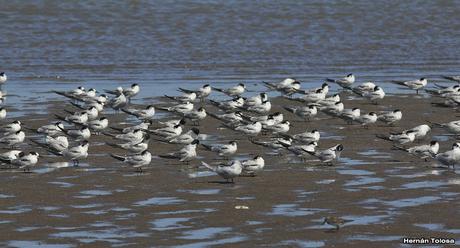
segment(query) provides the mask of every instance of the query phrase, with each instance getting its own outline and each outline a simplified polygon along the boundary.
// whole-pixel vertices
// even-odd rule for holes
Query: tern
[[[133,153],[139,153],[143,151],[148,149],[149,145],[149,141],[150,137],[148,134],[146,134],[141,141],[136,141],[119,144],[112,143],[108,142],[106,142],[106,144],[112,147],[113,147],[126,150]]]
[[[460,76],[441,76],[444,78],[449,80],[454,81],[458,83],[460,83]]]
[[[22,129],[22,125],[21,121],[17,120],[14,121],[8,124],[6,124],[0,127],[0,132],[6,134],[10,133],[14,133],[21,130]]]
[[[214,118],[223,122],[237,123],[243,121],[242,113],[240,111],[236,111],[236,112],[227,113],[223,114],[218,114],[208,113],[208,115]]]
[[[131,166],[142,172],[142,167],[147,166],[150,164],[151,160],[152,157],[150,152],[146,150],[145,150],[138,154],[123,155],[111,154],[110,155],[110,156]]]
[[[194,108],[194,104],[190,102],[186,102],[184,103],[179,104],[169,107],[156,107],[160,110],[164,111],[177,113],[181,114],[189,112],[193,110]]]
[[[212,90],[212,87],[208,84],[203,85],[203,86],[196,90],[191,90],[183,88],[179,88],[179,91],[190,94],[191,93],[195,93],[197,98],[200,98],[202,102],[203,100],[211,94]]]
[[[204,162],[201,162],[203,166],[216,173],[223,178],[228,182],[229,178],[231,181],[231,183],[234,183],[234,178],[240,176],[243,170],[241,162],[238,160],[229,161],[231,162],[215,165],[217,166],[210,165]]]
[[[181,150],[163,155],[159,155],[159,157],[169,159],[175,159],[181,161],[179,162],[184,162],[189,163],[189,162],[197,157],[196,148],[196,147],[199,143],[199,140],[194,140],[193,142],[189,144],[184,146]]]
[[[6,135],[0,138],[0,143],[9,146],[13,147],[23,142],[25,138],[25,134],[23,131],[19,130],[19,131],[11,133],[9,133]]]
[[[234,97],[239,96],[245,92],[246,88],[245,84],[241,83],[239,83],[239,84],[233,87],[227,89],[223,89],[214,87],[211,88],[219,92],[221,92],[229,96]]]
[[[254,158],[242,161],[241,160],[241,165],[244,173],[246,173],[253,176],[257,173],[261,171],[262,171],[265,166],[265,161],[262,156],[257,155]]]
[[[330,148],[326,149],[322,151],[317,151],[313,152],[307,151],[309,153],[314,156],[318,158],[321,162],[326,163],[330,165],[334,165],[332,163],[333,160],[340,158],[341,152],[342,152],[344,148],[342,144],[338,144]]]
[[[236,153],[237,149],[237,142],[235,141],[231,141],[227,143],[229,144],[224,144],[210,145],[202,144],[202,146],[208,150],[216,153],[220,156],[223,157],[227,157]]]
[[[23,152],[19,153],[17,158],[16,158],[12,160],[6,160],[0,159],[2,162],[10,164],[24,170],[24,172],[29,171],[30,171],[30,168],[35,166],[38,162],[39,158],[39,154],[36,152],[31,151],[27,154]]]
[[[6,73],[4,72],[0,72],[0,85],[4,84],[5,82],[6,84],[7,78],[8,80]]]
[[[245,99],[244,107],[246,107],[260,105],[264,102],[268,101],[268,95],[265,93],[261,93],[257,95],[249,98]]]
[[[192,93],[184,93],[180,96],[174,96],[164,95],[164,97],[165,97],[172,100],[179,102],[184,102],[182,103],[189,102],[194,102],[196,100],[197,96],[198,95],[194,92],[190,92]]]
[[[243,107],[244,103],[244,99],[241,97],[237,97],[231,100],[218,102],[213,100],[209,100],[211,104],[220,109],[227,112],[234,111],[238,109],[239,108]]]
[[[394,109],[396,110],[383,112],[378,115],[378,120],[384,122],[385,124],[392,125],[397,122],[399,122],[402,118],[402,114],[401,110],[397,109]]]
[[[424,88],[427,84],[427,79],[423,77],[417,80],[405,81],[397,81],[393,80],[392,83],[393,83],[404,86],[410,89],[415,90],[416,90],[416,94],[418,94],[420,89]]]
[[[142,121],[148,120],[152,120],[155,114],[155,108],[153,105],[149,105],[143,109],[126,109],[122,108],[121,110],[127,114],[134,116],[140,120],[144,120]]]
[[[140,129],[138,129],[131,131],[132,132],[118,134],[114,134],[106,132],[103,132],[103,134],[114,138],[120,140],[128,142],[139,142],[143,140],[145,136],[146,135],[144,130]]]
[[[315,129],[311,131],[307,131],[293,135],[283,134],[280,135],[287,138],[291,138],[293,140],[298,141],[296,142],[307,144],[311,142],[317,142],[319,141],[321,136],[319,131]]]
[[[90,136],[91,138],[91,133],[88,127],[87,126],[83,126],[79,129],[68,129],[60,128],[63,133],[70,137],[76,139],[74,140],[80,141],[89,140]]]
[[[289,107],[285,106],[284,109],[303,119],[305,121],[309,121],[311,117],[313,117],[317,115],[318,111],[317,107],[313,105],[309,105],[307,106]]]
[[[354,120],[364,127],[368,127],[368,125],[376,123],[376,122],[378,118],[377,114],[374,112],[370,112],[366,114],[361,114],[359,117]]]
[[[394,142],[395,143],[404,144],[412,142],[415,140],[415,135],[416,131],[410,130],[406,132],[404,132],[391,134],[389,135],[385,135],[377,134],[376,137],[382,139]]]
[[[460,143],[454,143],[451,150],[441,153],[437,154],[434,158],[439,162],[444,165],[449,166],[447,167],[453,166],[454,169],[456,164],[460,161]]]
[[[351,73],[346,76],[340,79],[333,79],[327,78],[326,81],[335,83],[344,88],[349,88],[355,81],[355,76]]]
[[[431,141],[430,144],[426,145],[412,146],[414,147],[406,148],[394,145],[395,148],[406,152],[412,155],[414,155],[423,159],[427,162],[427,158],[436,156],[439,150],[439,143],[436,141]]]
[[[159,141],[172,144],[188,144],[192,143],[195,139],[198,139],[198,136],[200,133],[199,129],[195,128],[193,128],[188,131],[187,132],[177,136],[168,138]]]
[[[262,83],[269,89],[278,91],[282,94],[286,95],[290,95],[294,93],[298,90],[300,89],[300,82],[293,78],[287,78],[282,81],[278,83],[274,83],[264,82]]]

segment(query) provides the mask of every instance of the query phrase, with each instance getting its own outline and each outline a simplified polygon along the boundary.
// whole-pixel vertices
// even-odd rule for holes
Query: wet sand
[[[72,247],[82,245],[86,247],[126,246],[133,247],[162,246],[197,247],[217,245],[232,247],[267,246],[315,247],[356,245],[378,247],[399,246],[403,237],[448,237],[460,240],[460,226],[458,221],[460,196],[458,170],[433,167],[433,161],[426,162],[390,148],[392,143],[375,138],[375,134],[406,129],[429,121],[444,122],[458,119],[454,110],[447,108],[431,108],[432,99],[413,95],[388,96],[377,106],[342,93],[346,108],[360,107],[363,112],[399,109],[403,110],[403,120],[394,127],[384,126],[380,123],[367,129],[319,114],[316,120],[309,122],[294,121],[291,134],[314,129],[321,130],[320,150],[341,142],[345,147],[341,159],[335,166],[322,166],[313,159],[304,163],[287,153],[282,156],[272,156],[269,149],[253,145],[244,137],[230,130],[220,128],[220,122],[208,117],[204,126],[200,128],[201,132],[209,135],[203,143],[222,143],[234,139],[238,141],[238,158],[250,157],[257,153],[266,159],[266,170],[255,177],[239,177],[234,184],[222,184],[222,179],[198,166],[200,161],[215,162],[217,156],[199,147],[198,152],[201,158],[187,165],[154,157],[150,167],[140,174],[107,156],[109,152],[121,154],[125,152],[106,146],[102,142],[112,140],[105,136],[93,136],[90,141],[90,157],[78,167],[55,168],[63,159],[52,156],[42,158],[38,167],[31,173],[1,169],[2,186],[0,192],[0,243],[4,246],[16,246],[49,245],[53,247]],[[441,142],[441,151],[448,150],[455,139],[440,128],[434,128],[430,135]],[[320,224],[325,216],[338,216],[348,221],[338,232],[332,231],[332,227]],[[36,114],[22,119],[27,126],[37,127],[49,122],[49,115]],[[62,102],[40,103],[38,109],[50,113],[62,113]],[[177,146],[151,142],[150,151],[155,155],[166,153]],[[106,111],[110,122],[119,122],[126,118],[125,114],[114,116],[112,111]],[[294,105],[284,99],[274,99],[275,111],[282,105]],[[297,120],[294,116],[284,112],[287,120]],[[206,106],[208,111],[217,112],[214,108]],[[430,142],[429,138],[416,143]],[[66,103],[67,110],[73,108]],[[47,154],[39,149],[40,154]]]

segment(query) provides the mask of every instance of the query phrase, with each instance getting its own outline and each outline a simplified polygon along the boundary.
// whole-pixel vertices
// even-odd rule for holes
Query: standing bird
[[[223,157],[227,157],[236,153],[237,149],[237,142],[235,141],[231,141],[227,143],[229,144],[221,144],[210,146],[211,145],[202,144],[202,146],[208,150],[216,153],[220,156]]]
[[[322,151],[314,151],[316,152],[306,151],[315,157],[317,157],[321,162],[326,163],[330,165],[334,165],[332,163],[333,160],[340,158],[340,155],[344,148],[342,144],[337,144],[337,145]]]
[[[201,98],[199,99],[203,102],[207,96],[208,97],[211,93],[212,91],[212,87],[208,84],[203,85],[203,86],[196,90],[192,90],[181,88],[179,88],[179,92],[180,91],[184,93],[190,94],[191,93],[195,93],[197,98]]]
[[[384,140],[391,141],[395,143],[404,144],[412,142],[415,140],[415,134],[416,132],[412,130],[408,130],[410,131],[398,133],[394,133],[389,135],[383,135],[377,134],[376,137]]]
[[[204,162],[201,162],[203,166],[216,173],[227,181],[230,179],[233,184],[234,182],[234,178],[240,176],[243,170],[241,162],[238,160],[233,160],[229,162],[224,164],[220,164],[215,166],[210,165]]]
[[[189,162],[197,157],[196,148],[196,147],[199,143],[199,140],[195,139],[191,144],[186,145],[180,150],[176,152],[169,153],[165,155],[159,155],[160,158],[172,159],[176,159],[180,161],[181,162],[185,162],[188,164]]]
[[[146,134],[141,141],[133,141],[125,143],[120,144],[116,144],[108,142],[106,142],[106,144],[112,147],[113,147],[126,150],[133,153],[139,153],[143,151],[148,149],[150,136],[147,134]]]
[[[153,105],[149,105],[144,108],[146,109],[122,109],[124,108],[120,109],[127,114],[134,116],[140,120],[146,121],[151,120],[152,120],[155,114],[155,108]]]
[[[12,122],[4,125],[0,127],[0,132],[4,133],[5,134],[14,133],[21,130],[22,128],[21,124],[22,125],[21,121],[17,120],[16,120]]]
[[[393,80],[392,83],[393,83],[404,86],[410,89],[415,90],[416,90],[416,94],[418,94],[419,90],[423,88],[427,85],[427,79],[423,77],[417,80],[405,81],[399,81]]]
[[[35,166],[38,162],[39,158],[39,154],[36,152],[30,152],[26,154],[22,152],[20,153],[19,153],[17,158],[12,160],[4,160],[0,158],[0,161],[10,164],[17,167],[17,168],[22,169],[23,169],[25,173],[26,171],[30,171],[30,168]]]
[[[421,158],[426,160],[427,158],[431,157],[435,157],[439,150],[439,143],[436,141],[431,141],[430,144],[426,145],[412,146],[414,147],[406,148],[394,145],[395,148],[406,152],[410,154]]]
[[[266,87],[272,90],[275,90],[285,95],[291,95],[297,92],[300,88],[300,82],[293,78],[287,78],[278,83],[274,83],[264,82],[263,83]]]
[[[6,84],[7,78],[7,76],[5,72],[0,72],[0,88],[5,82]]]
[[[378,87],[380,86],[376,86],[370,91],[358,91],[353,89],[353,93],[354,92],[362,97],[367,99],[375,104],[377,104],[377,100],[380,100],[384,98],[385,94],[385,93],[382,88]]]
[[[108,101],[107,106],[108,106],[115,110],[118,110],[126,106],[127,104],[127,99],[123,92],[123,90],[121,89],[116,96],[112,98]]]
[[[8,133],[7,135],[0,138],[0,144],[4,144],[8,146],[14,147],[14,146],[19,144],[23,142],[25,138],[25,134],[23,131],[19,130],[19,131],[12,133]]]
[[[192,92],[190,93],[184,93],[180,96],[174,96],[164,95],[164,97],[175,101],[184,103],[185,102],[193,102],[195,101],[197,97],[196,93]]]
[[[227,89],[223,89],[214,87],[212,87],[213,89],[219,92],[221,92],[231,97],[235,97],[239,96],[245,92],[246,88],[245,84],[241,83],[239,83],[239,84],[233,87]]]
[[[351,86],[355,81],[355,76],[351,73],[346,76],[340,79],[331,79],[329,78],[325,79],[329,82],[331,82],[335,83],[344,88],[350,88]]]
[[[392,111],[381,112],[378,116],[378,120],[385,123],[385,124],[392,125],[397,122],[399,122],[402,118],[402,114],[401,110],[397,109],[396,109]]]
[[[456,164],[460,161],[460,143],[454,143],[451,150],[447,151],[446,152],[437,154],[434,158],[439,162],[444,165],[449,166],[447,167],[453,166],[454,169]]]
[[[376,122],[378,117],[376,113],[374,112],[370,112],[366,114],[362,114],[357,118],[354,120],[364,127],[368,127],[368,125],[373,124]]]
[[[149,151],[145,150],[138,154],[133,154],[122,156],[123,155],[110,154],[110,156],[131,166],[142,172],[142,167],[147,166],[150,164],[151,160],[151,154]]]
[[[86,158],[87,158],[88,154],[89,142],[85,140],[79,144],[75,146],[69,148],[61,152],[59,152],[49,149],[48,151],[58,156],[62,156],[73,161],[75,167],[76,166],[78,165],[80,160]]]
[[[312,117],[316,116],[318,111],[316,106],[312,105],[307,105],[309,106],[304,106],[286,107],[288,106],[282,107],[286,110],[301,118],[305,121],[309,121],[311,117]]]
[[[5,108],[1,107],[0,108],[0,120],[2,120],[6,118],[7,112]]]
[[[243,167],[243,172],[253,176],[258,172],[262,171],[265,166],[265,162],[262,156],[257,155],[254,158],[242,161],[241,160],[242,169]]]

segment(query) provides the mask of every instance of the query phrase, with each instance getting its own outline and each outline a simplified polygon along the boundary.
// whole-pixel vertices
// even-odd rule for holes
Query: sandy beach
[[[200,158],[188,165],[155,157],[150,166],[141,174],[111,158],[106,153],[125,153],[120,150],[103,145],[112,138],[102,135],[91,137],[90,156],[77,167],[69,166],[64,159],[46,155],[46,151],[38,149],[43,156],[38,167],[31,173],[9,170],[1,170],[3,182],[0,194],[1,244],[10,246],[55,245],[59,247],[72,247],[78,243],[86,247],[117,246],[172,246],[195,247],[214,245],[245,247],[255,245],[312,247],[362,245],[371,243],[375,247],[399,246],[403,237],[422,237],[429,236],[459,238],[460,231],[457,219],[452,215],[458,215],[459,187],[458,170],[435,167],[432,160],[427,162],[392,149],[391,142],[378,139],[374,135],[406,129],[429,121],[445,122],[457,119],[456,112],[448,108],[430,108],[432,98],[412,95],[389,96],[376,106],[342,92],[346,107],[359,106],[364,112],[390,110],[399,107],[403,112],[403,121],[391,128],[381,123],[366,129],[320,113],[312,122],[294,121],[291,134],[314,129],[321,131],[322,137],[319,148],[326,148],[341,142],[345,147],[340,160],[333,166],[323,166],[313,159],[303,162],[286,152],[279,156],[272,154],[272,150],[251,144],[246,137],[222,127],[219,121],[208,117],[200,129],[205,145],[237,140],[239,148],[238,159],[261,155],[266,159],[266,169],[255,177],[239,177],[234,184],[224,184],[221,178],[208,172],[199,161],[218,162],[216,155],[200,147],[198,151]],[[449,149],[455,139],[440,128],[433,128],[431,136],[441,143],[441,151]],[[29,126],[35,128],[49,122],[49,115],[34,114],[22,119]],[[73,109],[69,103],[58,101],[39,104],[50,113],[62,113],[62,107]],[[325,216],[338,216],[348,222],[337,231],[322,222]],[[177,146],[153,142],[150,148],[153,155],[166,154]],[[286,99],[276,98],[274,111],[283,111],[287,120],[297,119],[282,109],[278,106],[294,104]],[[113,124],[126,119],[126,114],[114,114],[110,109],[105,114]],[[215,113],[216,109],[205,104],[207,111]],[[268,136],[260,136],[256,139],[267,140]],[[156,99],[160,106],[165,99]],[[416,143],[429,143],[428,139]]]

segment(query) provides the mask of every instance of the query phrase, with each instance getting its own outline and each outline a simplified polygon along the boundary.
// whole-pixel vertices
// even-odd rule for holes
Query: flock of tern
[[[202,144],[200,138],[200,125],[206,125],[205,118],[213,118],[219,120],[223,127],[246,136],[252,144],[279,151],[286,151],[293,154],[302,160],[315,158],[325,164],[332,165],[344,149],[344,144],[337,144],[329,148],[318,149],[318,144],[321,137],[319,130],[310,130],[296,134],[289,133],[293,121],[285,120],[282,112],[272,112],[272,104],[267,93],[262,92],[246,98],[242,96],[247,90],[245,84],[241,83],[229,88],[218,88],[207,84],[197,89],[178,88],[182,95],[175,96],[165,95],[170,104],[159,106],[149,105],[142,108],[134,108],[130,105],[131,101],[140,91],[138,83],[126,88],[119,87],[114,90],[106,90],[101,94],[94,88],[86,89],[82,87],[67,91],[53,91],[58,95],[68,98],[73,110],[65,109],[65,114],[55,114],[56,121],[40,127],[31,127],[32,123],[24,124],[17,119],[0,127],[1,132],[0,143],[12,149],[0,154],[0,161],[11,168],[27,171],[37,165],[40,155],[34,151],[27,153],[14,149],[28,139],[33,145],[43,147],[50,155],[64,157],[77,166],[81,160],[87,158],[92,135],[104,135],[113,138],[106,145],[126,152],[118,154],[110,154],[111,157],[135,168],[140,171],[151,163],[153,156],[149,149],[149,144],[153,141],[178,145],[177,149],[166,154],[158,154],[158,159],[172,159],[186,163],[196,159],[198,147],[213,152],[223,159],[220,163],[200,162],[203,166],[216,173],[228,181],[243,174],[253,175],[263,169],[265,164],[264,158],[259,154],[248,160],[231,159],[238,154],[238,141],[216,144]],[[375,105],[386,96],[383,88],[369,81],[355,86],[355,76],[351,74],[339,79],[327,79],[321,87],[302,90],[300,82],[293,78],[288,78],[277,83],[263,82],[268,91],[279,91],[283,98],[290,100],[293,104],[281,107],[307,123],[320,113],[336,118],[342,119],[349,124],[356,123],[366,128],[379,121],[386,125],[394,125],[403,118],[402,111],[398,109],[382,112],[372,112],[364,113],[358,108],[345,108],[339,94],[329,94],[329,83],[334,83]],[[460,120],[447,123],[426,123],[398,133],[377,134],[376,137],[393,142],[394,148],[425,159],[434,159],[446,166],[453,166],[460,161],[460,143],[454,143],[451,150],[439,153],[439,143],[433,140],[428,144],[409,147],[407,145],[426,136],[435,125],[455,134],[460,134]],[[460,77],[444,77],[459,84],[451,86],[436,85],[431,89],[426,88],[428,82],[426,78],[408,81],[391,81],[418,93],[421,89],[441,100],[432,104],[447,107],[458,107],[460,103]],[[107,108],[113,109],[117,115],[129,115],[137,119],[138,123],[131,126],[120,126],[109,124],[109,119],[102,115]],[[178,118],[166,120],[154,118],[157,110],[167,112]],[[229,96],[228,100],[214,100],[208,99],[212,92]],[[26,130],[43,136],[39,138],[26,137]],[[7,77],[3,71],[0,75],[0,85],[6,83]],[[7,114],[6,108],[0,108],[0,119],[5,119]],[[186,131],[186,122],[192,122],[195,126]],[[208,112],[206,106],[211,106],[219,111]],[[2,100],[5,95],[0,91]]]

